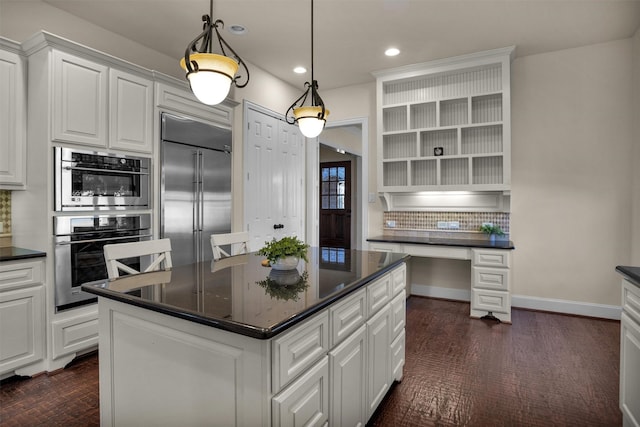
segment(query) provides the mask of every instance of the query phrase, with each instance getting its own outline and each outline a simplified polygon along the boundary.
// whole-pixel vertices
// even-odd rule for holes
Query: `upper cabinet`
[[[20,45],[5,39],[0,38],[0,189],[25,189],[26,179],[26,85],[24,59],[20,52]]]
[[[153,75],[151,71],[83,47],[47,33],[41,33],[24,43],[29,60],[30,90],[38,91],[37,97],[42,100],[50,99],[50,106],[41,108],[34,106],[33,111],[50,117],[51,131],[50,138],[51,142],[70,143],[86,146],[146,153],[153,153]],[[40,79],[36,77],[50,75],[50,79]]]
[[[510,64],[515,48],[505,48],[383,71],[374,73],[377,79],[378,190],[382,192],[407,192],[437,190],[506,191],[510,189],[511,152],[510,146]]]

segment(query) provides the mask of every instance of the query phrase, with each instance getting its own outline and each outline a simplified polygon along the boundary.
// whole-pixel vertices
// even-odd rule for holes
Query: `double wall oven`
[[[55,255],[55,293],[57,310],[63,310],[95,301],[95,296],[83,292],[80,287],[84,283],[108,278],[102,249],[106,244],[132,242],[151,239],[151,214],[138,212],[150,208],[150,158],[137,157],[59,147],[54,147],[55,191],[55,214],[53,220]],[[150,261],[143,257],[124,260],[125,263],[138,270]]]

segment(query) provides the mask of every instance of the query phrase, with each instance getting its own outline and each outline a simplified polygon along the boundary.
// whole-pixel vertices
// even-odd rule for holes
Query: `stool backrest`
[[[120,270],[130,274],[138,274],[142,272],[148,272],[160,269],[161,264],[164,270],[172,269],[171,250],[171,246],[170,239],[154,240],[114,244],[109,244],[104,246],[104,254],[108,276],[111,279],[120,277]],[[152,263],[143,271],[138,271],[119,261],[123,259],[135,257],[145,256],[152,255]]]
[[[211,242],[214,260],[235,255],[248,253],[249,236],[249,232],[237,232],[233,233],[215,234],[211,235]],[[221,247],[226,245],[231,245],[230,251],[228,252]]]

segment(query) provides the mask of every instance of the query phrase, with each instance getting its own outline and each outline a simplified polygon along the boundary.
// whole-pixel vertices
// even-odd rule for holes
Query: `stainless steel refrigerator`
[[[210,241],[210,235],[216,233],[227,233],[231,231],[231,149],[232,141],[231,130],[218,127],[184,117],[163,113],[162,118],[161,148],[162,164],[161,199],[161,236],[172,240],[172,259],[174,266],[184,265],[198,261],[210,261],[213,257]]]

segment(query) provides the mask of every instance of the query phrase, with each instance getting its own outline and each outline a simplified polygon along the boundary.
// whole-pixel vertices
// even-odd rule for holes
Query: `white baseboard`
[[[616,320],[620,320],[621,316],[621,306],[615,306],[566,300],[543,298],[520,295],[512,295],[511,298],[512,307],[538,310],[585,316],[609,319]]]
[[[511,302],[512,307],[584,316],[617,320],[620,320],[621,314],[621,306],[616,306],[581,302],[575,301],[543,298],[520,295],[511,295]],[[470,290],[456,289],[441,287],[415,284],[411,284],[411,295],[439,298],[469,302],[471,297]]]

